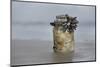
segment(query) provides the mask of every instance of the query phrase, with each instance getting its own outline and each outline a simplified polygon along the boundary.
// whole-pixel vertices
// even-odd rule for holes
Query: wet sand
[[[67,62],[71,62],[84,61],[94,61],[95,59],[95,43],[92,43],[95,41],[87,42],[89,41],[83,42],[79,42],[75,43],[75,51],[71,53],[67,54],[54,53],[52,48],[53,44],[53,43],[52,41],[48,41],[34,40],[12,40],[11,51],[11,65],[21,65],[34,64],[38,64],[53,63]]]

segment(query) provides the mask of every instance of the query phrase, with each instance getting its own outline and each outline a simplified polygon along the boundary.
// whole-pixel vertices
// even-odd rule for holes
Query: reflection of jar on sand
[[[75,25],[79,22],[76,20],[76,17],[71,17],[67,15],[61,15],[56,17],[57,20],[52,23],[50,23],[53,27],[54,25],[53,32],[53,36],[54,44],[53,48],[55,52],[67,52],[74,51],[74,30],[75,30],[77,25]]]

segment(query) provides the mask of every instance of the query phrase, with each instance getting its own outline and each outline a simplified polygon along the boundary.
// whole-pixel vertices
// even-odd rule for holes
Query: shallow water
[[[12,42],[11,47],[12,45],[11,50],[11,65],[22,65],[33,64],[37,64],[54,63],[69,62],[86,61],[94,61],[95,59],[95,25],[90,23],[90,24],[81,25],[81,23],[78,27],[74,34],[75,40],[75,48],[74,52],[68,54],[64,54],[54,53],[52,48],[53,46],[53,41],[52,28],[49,24],[43,23],[45,24],[39,24],[39,22],[37,23],[33,22],[35,23],[13,23],[12,26]]]
[[[83,42],[77,43],[75,45],[75,51],[68,54],[64,53],[63,54],[59,53],[57,53],[53,52],[52,45],[53,47],[53,42],[47,41],[31,40],[14,40],[13,39],[12,44],[11,48],[12,48],[11,52],[12,50],[11,55],[11,65],[20,65],[35,64],[40,64],[51,63],[55,63],[70,62],[85,61],[94,61],[95,59],[95,46],[93,42],[85,42],[81,43]]]

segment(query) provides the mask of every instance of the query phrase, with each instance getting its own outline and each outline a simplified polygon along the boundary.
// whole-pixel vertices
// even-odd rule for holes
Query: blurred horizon
[[[95,39],[95,7],[87,6],[82,6],[66,5],[53,4],[39,3],[32,3],[22,2],[18,2],[12,1],[12,39],[27,40],[33,39],[34,41],[34,39],[39,40],[37,39],[43,40],[47,40],[51,41],[53,39],[52,30],[52,28],[54,27],[50,26],[50,22],[53,22],[55,19],[57,15],[68,14],[70,16],[74,16],[72,17],[76,16],[78,21],[79,21],[79,23],[77,29],[75,31],[75,37],[76,41],[94,41]]]

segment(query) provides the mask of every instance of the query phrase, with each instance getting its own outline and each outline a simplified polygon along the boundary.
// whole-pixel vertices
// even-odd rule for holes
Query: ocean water
[[[50,25],[50,23],[42,22],[25,22],[27,23],[21,22],[23,23],[19,22],[15,22],[17,23],[12,23],[12,39],[26,40],[37,39],[41,40],[52,41],[53,39],[53,34],[52,29],[53,31],[53,26]],[[95,41],[95,21],[94,24],[90,22],[86,22],[88,23],[84,22],[86,23],[82,25],[83,24],[79,23],[77,29],[76,28],[74,35],[75,33],[75,39],[77,42],[82,41],[82,42],[85,41]]]
[[[74,53],[66,54],[68,55],[64,54],[59,54],[58,52],[58,54],[53,52],[53,37],[52,32],[53,34],[52,29],[53,28],[49,23],[43,22],[28,22],[24,23],[22,22],[18,22],[14,23],[13,21],[12,26],[12,36],[11,53],[11,65],[22,65],[33,64],[37,64],[54,63],[71,62],[88,61],[94,61],[95,59],[95,24],[94,24],[90,22],[88,22],[84,24],[79,23],[78,27],[77,28],[77,29],[74,34],[75,40],[75,48]]]

